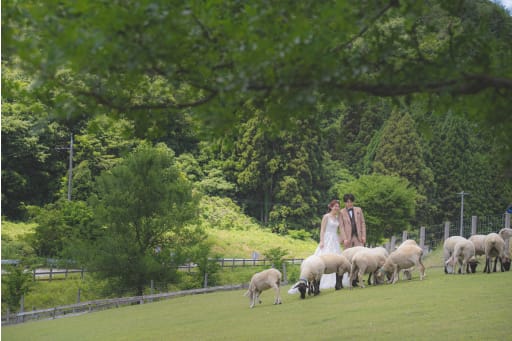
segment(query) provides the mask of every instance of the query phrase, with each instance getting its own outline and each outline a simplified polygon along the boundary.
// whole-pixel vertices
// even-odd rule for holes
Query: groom
[[[344,195],[343,199],[345,204],[345,209],[340,211],[341,239],[344,245],[344,250],[355,246],[364,246],[366,242],[366,227],[363,213],[361,208],[353,205],[355,199],[354,195],[349,193]]]

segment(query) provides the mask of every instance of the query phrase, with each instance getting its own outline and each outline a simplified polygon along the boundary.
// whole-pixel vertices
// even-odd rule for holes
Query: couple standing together
[[[341,254],[340,242],[344,244],[344,250],[356,246],[364,246],[366,242],[366,227],[362,209],[353,205],[355,198],[353,194],[345,194],[343,198],[345,208],[341,209],[340,204],[338,200],[333,200],[328,204],[329,212],[322,217],[320,236],[320,242],[314,254],[319,255],[330,253],[334,253]],[[321,289],[334,288],[336,281],[336,274],[322,275],[320,286]]]

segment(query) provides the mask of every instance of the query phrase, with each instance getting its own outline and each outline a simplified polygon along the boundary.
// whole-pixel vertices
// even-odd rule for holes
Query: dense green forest
[[[469,192],[463,204],[467,215],[502,214],[512,200],[512,153],[510,147],[512,92],[512,17],[502,8],[488,1],[301,1],[297,2],[245,1],[138,1],[123,2],[11,1],[2,2],[2,218],[13,221],[34,221],[39,225],[30,243],[38,257],[67,257],[82,262],[104,277],[140,292],[142,282],[150,275],[172,282],[173,272],[162,272],[161,264],[171,267],[187,259],[205,259],[211,250],[196,220],[217,220],[219,228],[244,228],[222,218],[223,206],[216,201],[205,209],[206,198],[224,198],[266,229],[300,238],[316,237],[320,221],[329,201],[351,191],[366,214],[370,243],[377,243],[400,231],[459,218],[461,191]],[[130,274],[118,265],[129,264]]]

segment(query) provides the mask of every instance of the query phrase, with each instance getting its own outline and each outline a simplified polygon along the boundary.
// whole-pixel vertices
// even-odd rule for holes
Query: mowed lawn
[[[273,306],[273,291],[265,291],[262,295],[263,303],[249,310],[249,301],[242,290],[181,297],[164,301],[120,308],[60,319],[30,322],[18,325],[2,327],[2,340],[239,340],[472,340],[512,340],[512,272],[484,274],[480,272],[472,275],[445,275],[440,268],[428,268],[426,280],[420,281],[416,270],[411,281],[401,281],[396,284],[337,291],[325,290],[318,296],[301,300],[299,295],[287,295],[288,286],[282,287],[283,305]]]

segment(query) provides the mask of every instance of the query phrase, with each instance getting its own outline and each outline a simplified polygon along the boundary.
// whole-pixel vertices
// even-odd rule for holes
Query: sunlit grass
[[[273,306],[273,291],[265,291],[262,295],[263,304],[249,310],[249,299],[243,296],[244,290],[181,297],[154,303],[108,310],[75,317],[26,323],[21,325],[2,327],[2,337],[6,340],[67,340],[75,338],[83,340],[222,340],[308,339],[319,340],[360,339],[381,340],[402,338],[408,340],[505,340],[511,338],[512,326],[506,321],[511,312],[509,289],[512,285],[512,272],[502,273],[459,275],[445,275],[442,268],[429,268],[426,280],[420,281],[416,271],[411,281],[401,281],[394,285],[385,285],[339,291],[325,290],[318,296],[301,300],[298,295],[287,295],[288,286],[282,287],[283,305]]]

